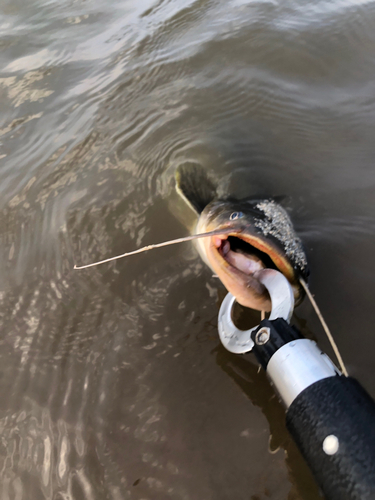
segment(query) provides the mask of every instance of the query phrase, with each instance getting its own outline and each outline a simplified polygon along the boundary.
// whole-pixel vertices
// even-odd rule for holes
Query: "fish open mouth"
[[[266,311],[271,311],[270,298],[266,288],[254,275],[258,271],[268,268],[278,270],[287,278],[292,287],[296,298],[300,295],[294,268],[283,251],[276,242],[247,231],[228,231],[224,229],[222,234],[213,235],[207,243],[207,255],[210,266],[217,274],[228,291],[234,295],[238,303],[248,308]]]
[[[215,272],[229,292],[235,297],[237,302],[243,306],[257,310],[270,311],[272,306],[266,287],[253,275],[258,271],[268,268],[281,272],[288,280],[292,288],[297,303],[302,297],[296,272],[284,250],[278,242],[247,230],[232,230],[224,227],[223,232],[213,236],[204,243],[208,262],[211,268]]]
[[[232,271],[239,271],[247,275],[251,275],[260,270],[266,268],[276,269],[289,277],[290,273],[289,269],[285,270],[285,263],[281,256],[276,253],[274,249],[265,245],[262,241],[257,238],[240,234],[242,235],[222,235],[213,237],[213,244],[216,248],[219,255],[232,269]]]

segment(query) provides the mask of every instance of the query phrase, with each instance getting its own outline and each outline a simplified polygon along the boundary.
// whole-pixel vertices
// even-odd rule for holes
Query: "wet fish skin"
[[[261,267],[274,267],[281,271],[287,278],[293,287],[296,303],[302,300],[304,292],[299,282],[299,276],[307,280],[308,272],[307,259],[300,240],[296,234],[287,212],[272,199],[260,200],[239,200],[232,198],[221,199],[215,198],[216,191],[203,168],[198,166],[185,165],[178,170],[176,176],[178,191],[197,214],[196,234],[221,229],[230,235],[217,236],[197,240],[197,248],[202,258],[219,277],[224,285],[236,298],[239,303],[245,306],[261,310],[270,310],[271,305],[267,289],[251,275]],[[230,247],[231,237],[239,239],[234,241],[243,242],[247,251]]]

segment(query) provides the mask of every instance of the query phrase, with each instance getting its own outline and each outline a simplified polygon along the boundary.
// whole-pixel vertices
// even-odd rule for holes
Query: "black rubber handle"
[[[299,394],[288,409],[286,417],[287,427],[315,476],[327,500],[375,500],[375,402],[354,378],[340,376],[333,376],[316,382]],[[323,444],[327,436],[335,436],[338,440],[338,448],[336,453],[329,455],[324,451]]]

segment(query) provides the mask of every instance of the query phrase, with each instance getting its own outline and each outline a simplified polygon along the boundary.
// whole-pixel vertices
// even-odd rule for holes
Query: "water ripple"
[[[362,292],[373,289],[374,207],[373,174],[375,110],[374,89],[374,3],[343,0],[310,2],[255,0],[143,0],[138,2],[113,0],[104,8],[96,2],[40,0],[21,6],[13,2],[1,5],[0,39],[1,53],[0,184],[2,190],[0,220],[1,375],[0,382],[0,456],[1,498],[75,500],[82,498],[143,499],[257,498],[318,497],[307,471],[303,471],[278,417],[283,411],[271,399],[267,382],[248,362],[235,360],[217,346],[217,305],[226,292],[203,264],[191,244],[171,247],[78,273],[72,265],[87,263],[151,243],[185,235],[194,222],[174,190],[175,167],[188,161],[202,165],[218,184],[221,195],[256,196],[287,195],[285,203],[309,252],[315,285],[336,327],[345,359],[373,391],[371,334],[353,351],[352,330],[371,332],[373,297]],[[288,450],[287,465],[283,453],[268,454],[269,426],[273,442]],[[305,306],[300,321],[310,323],[310,311]],[[246,365],[245,385],[240,377],[241,366]]]

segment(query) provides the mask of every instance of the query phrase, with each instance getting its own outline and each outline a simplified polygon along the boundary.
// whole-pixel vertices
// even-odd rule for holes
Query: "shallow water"
[[[190,243],[164,248],[89,270],[73,271],[73,265],[89,262],[141,246],[188,234],[183,222],[188,213],[174,194],[174,169],[186,160],[202,164],[219,184],[221,192],[240,196],[285,195],[284,201],[305,244],[311,267],[311,287],[336,338],[349,371],[375,396],[374,340],[375,236],[374,158],[375,100],[375,3],[350,0],[316,1],[172,0],[111,0],[105,3],[93,0],[0,2],[0,115],[1,261],[0,496],[2,500],[156,499],[291,499],[320,499],[315,483],[290,439],[283,423],[283,409],[252,356],[232,356],[219,345],[216,314],[226,291],[203,264]],[[328,343],[308,303],[297,308],[295,321],[329,353]]]

